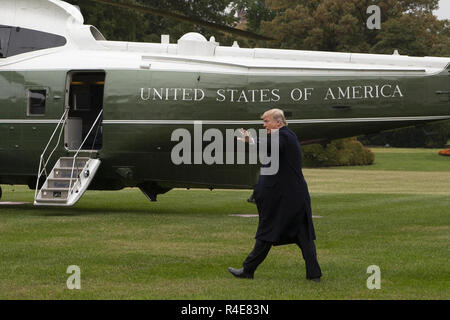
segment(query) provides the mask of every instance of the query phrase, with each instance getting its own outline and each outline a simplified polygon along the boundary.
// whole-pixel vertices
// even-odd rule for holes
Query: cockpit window
[[[10,37],[10,29],[11,28],[7,27],[0,26],[0,58],[5,58],[7,54],[8,45]]]
[[[0,26],[0,58],[10,57],[16,55],[28,52],[62,46],[66,45],[66,39],[61,36],[49,33],[29,29],[18,27]]]

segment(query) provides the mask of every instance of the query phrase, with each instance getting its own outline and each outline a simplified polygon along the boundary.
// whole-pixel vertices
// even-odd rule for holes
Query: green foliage
[[[359,141],[366,145],[388,145],[394,147],[407,147],[414,148],[419,147],[436,148],[445,147],[450,136],[450,121],[428,124],[418,128],[412,127],[389,131],[375,135],[358,137]]]
[[[373,164],[375,157],[373,153],[362,145],[356,138],[350,138],[346,139],[335,140],[325,146],[318,144],[307,145],[302,148],[303,152],[303,167],[318,167],[341,166],[369,165]]]
[[[217,41],[230,41],[227,37],[216,32],[184,22],[168,18],[115,7],[97,3],[91,0],[67,0],[67,2],[79,6],[85,19],[85,23],[96,26],[108,40],[146,42],[160,42],[161,34],[170,34],[172,42],[176,41],[183,35],[188,32],[199,32],[208,37],[215,35]],[[122,2],[138,5],[147,6],[156,9],[173,12],[190,17],[199,18],[211,22],[226,25],[230,25],[234,24],[236,19],[234,18],[235,10],[231,0],[218,0],[214,1],[204,0],[127,0]]]
[[[374,2],[366,0],[353,0],[349,1],[331,0],[268,0],[267,3],[277,15],[271,20],[261,22],[261,30],[266,34],[278,40],[276,43],[266,43],[279,48],[349,52],[358,52],[392,54],[397,48],[401,54],[415,56],[433,55],[450,56],[450,40],[449,21],[440,21],[431,13],[438,6],[438,0],[381,0]],[[369,30],[366,25],[369,15],[365,12],[371,4],[376,4],[381,8],[381,30]]]
[[[383,26],[383,30],[376,37],[377,43],[373,45],[370,51],[374,53],[392,54],[394,48],[399,50],[400,54],[415,56],[438,55],[450,55],[450,37],[444,33],[449,31],[448,21],[439,21],[429,13],[419,13],[413,14],[405,14],[396,19],[389,19]]]
[[[241,0],[236,2],[235,1],[236,9],[244,13],[246,21],[246,29],[255,32],[259,32],[260,30],[261,21],[266,20],[270,20],[275,17],[275,13],[268,8],[265,4],[265,0]]]

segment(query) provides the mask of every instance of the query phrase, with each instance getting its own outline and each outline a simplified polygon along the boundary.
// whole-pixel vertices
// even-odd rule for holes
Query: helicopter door
[[[81,150],[100,150],[103,144],[102,137],[102,116],[98,120],[96,124],[95,121],[103,107],[104,86],[105,76],[105,72],[82,72],[78,71],[69,73],[67,83],[68,90],[66,98],[69,110],[66,124],[65,135],[65,147],[70,151],[77,151],[81,146]]]

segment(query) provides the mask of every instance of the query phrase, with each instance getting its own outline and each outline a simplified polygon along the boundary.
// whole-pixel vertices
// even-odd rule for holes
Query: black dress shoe
[[[253,197],[252,195],[251,197],[247,199],[247,202],[251,203],[256,204],[256,202],[254,198]]]
[[[239,269],[231,268],[233,267],[228,267],[228,271],[234,276],[240,278],[246,278],[253,279],[254,277],[253,273],[251,273],[245,272],[243,268]]]

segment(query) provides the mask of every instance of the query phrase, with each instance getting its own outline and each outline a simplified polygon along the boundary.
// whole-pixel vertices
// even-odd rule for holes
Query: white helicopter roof
[[[84,24],[84,18],[78,8],[66,2],[58,0],[0,0],[0,25],[16,26],[59,35],[67,39],[67,43],[62,47],[36,51],[5,59],[0,59],[0,67],[5,66],[12,68],[44,68],[47,64],[53,68],[91,68],[95,69],[122,68],[147,68],[180,69],[180,62],[185,71],[202,69],[211,71],[257,73],[267,73],[274,72],[286,74],[294,73],[323,74],[339,74],[357,71],[372,73],[377,72],[417,74],[440,72],[450,64],[450,58],[424,57],[410,57],[397,54],[391,55],[343,53],[294,50],[268,49],[259,48],[253,49],[239,48],[236,41],[232,47],[220,46],[213,37],[209,40],[197,33],[189,33],[180,38],[176,44],[170,44],[167,36],[162,37],[162,43],[143,43],[112,41],[107,41],[95,27]]]
[[[101,34],[95,27],[88,25],[84,25],[84,19],[78,7],[63,1],[57,0],[0,0],[0,25],[25,28],[57,35],[64,37],[67,41],[66,48],[76,46],[82,48],[95,48],[95,40],[105,40]]]
[[[84,19],[78,8],[66,2],[57,0],[2,0],[0,6],[1,6],[0,15],[0,23],[4,25],[17,26],[65,36],[69,36],[68,27],[74,25],[83,25]]]

